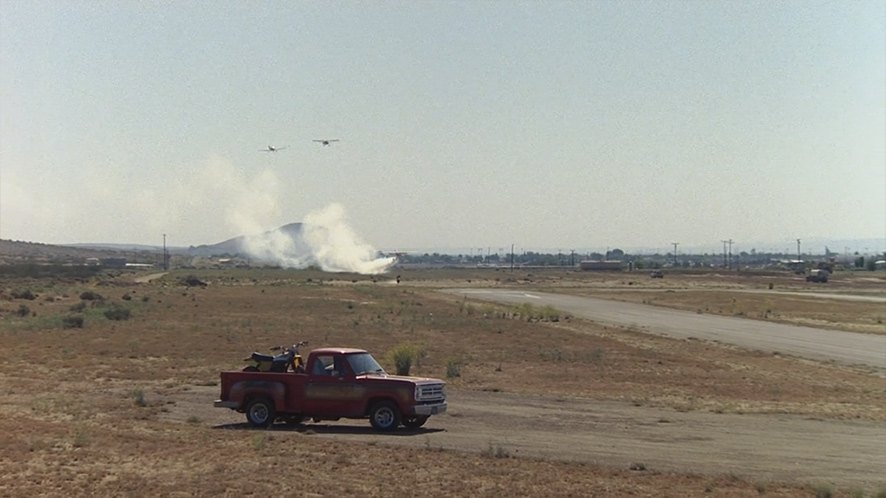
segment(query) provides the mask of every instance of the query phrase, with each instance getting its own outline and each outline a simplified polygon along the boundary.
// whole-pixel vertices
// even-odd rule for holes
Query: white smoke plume
[[[397,260],[392,257],[380,257],[374,248],[360,239],[347,223],[344,207],[336,202],[324,208],[313,211],[306,216],[301,227],[301,234],[276,230],[246,237],[246,249],[250,255],[258,259],[275,263],[288,268],[303,268],[315,264],[325,271],[336,272],[353,272],[363,274],[378,274],[386,272]]]
[[[303,231],[303,239],[311,251],[318,264],[326,271],[351,271],[363,274],[380,274],[388,270],[397,261],[392,257],[377,257],[377,251],[371,246],[361,240],[347,224],[344,207],[337,203],[333,203],[322,209],[311,212],[304,220]]]
[[[274,221],[282,218],[285,210],[281,201],[283,183],[272,170],[246,174],[225,158],[211,157],[202,168],[184,176],[173,186],[161,189],[146,189],[134,200],[142,212],[153,214],[152,228],[158,231],[163,230],[169,219],[186,217],[195,220],[215,220],[223,211],[225,221],[245,238],[239,250],[249,254],[254,260],[290,268],[302,268],[315,265],[326,271],[371,274],[385,273],[395,262],[395,258],[380,258],[375,250],[355,233],[347,223],[344,209],[338,202],[309,213],[302,222],[300,231],[295,225],[286,230],[270,230]]]

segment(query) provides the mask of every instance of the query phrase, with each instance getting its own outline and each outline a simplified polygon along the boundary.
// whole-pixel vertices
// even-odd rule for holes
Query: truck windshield
[[[362,353],[360,354],[347,355],[347,359],[355,375],[361,375],[369,373],[374,373],[383,374],[385,373],[383,369],[370,353]]]

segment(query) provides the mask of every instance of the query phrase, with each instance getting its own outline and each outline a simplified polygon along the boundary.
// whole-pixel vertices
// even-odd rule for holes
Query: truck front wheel
[[[371,408],[369,416],[371,424],[376,430],[385,431],[391,431],[397,428],[400,422],[400,415],[396,406],[391,401],[379,401]]]
[[[249,402],[246,409],[246,416],[247,420],[253,427],[266,428],[272,425],[275,419],[275,409],[273,403],[265,398],[258,398]]]

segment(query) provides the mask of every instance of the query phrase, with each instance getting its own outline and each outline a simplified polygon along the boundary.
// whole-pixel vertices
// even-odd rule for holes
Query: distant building
[[[101,266],[109,268],[125,268],[127,264],[127,258],[103,258],[100,260]]]
[[[622,261],[614,261],[610,260],[604,261],[598,261],[586,260],[579,263],[580,269],[584,271],[619,271],[623,270],[623,265]]]

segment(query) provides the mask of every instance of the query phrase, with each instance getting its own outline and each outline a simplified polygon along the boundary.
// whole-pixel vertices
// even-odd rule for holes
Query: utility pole
[[[728,269],[731,270],[732,263],[733,259],[732,254],[732,247],[733,241],[734,240],[730,239],[725,242],[727,242],[729,247],[728,258]]]
[[[801,261],[802,260],[801,253],[801,239],[799,238],[796,239],[797,245],[797,252],[798,258],[797,256],[798,261]]]
[[[727,240],[720,240],[723,244],[723,267],[726,268],[727,266]]]
[[[575,250],[571,250],[571,266],[575,267]]]
[[[674,242],[670,243],[674,246],[673,261],[674,259],[674,267],[678,266],[677,265],[677,246],[680,244],[676,242]]]
[[[511,251],[511,255],[510,262],[511,270],[513,273],[514,267],[514,244],[512,244]]]
[[[163,237],[163,267],[164,271],[168,271],[168,266],[169,258],[166,245],[166,235],[164,232]]]

